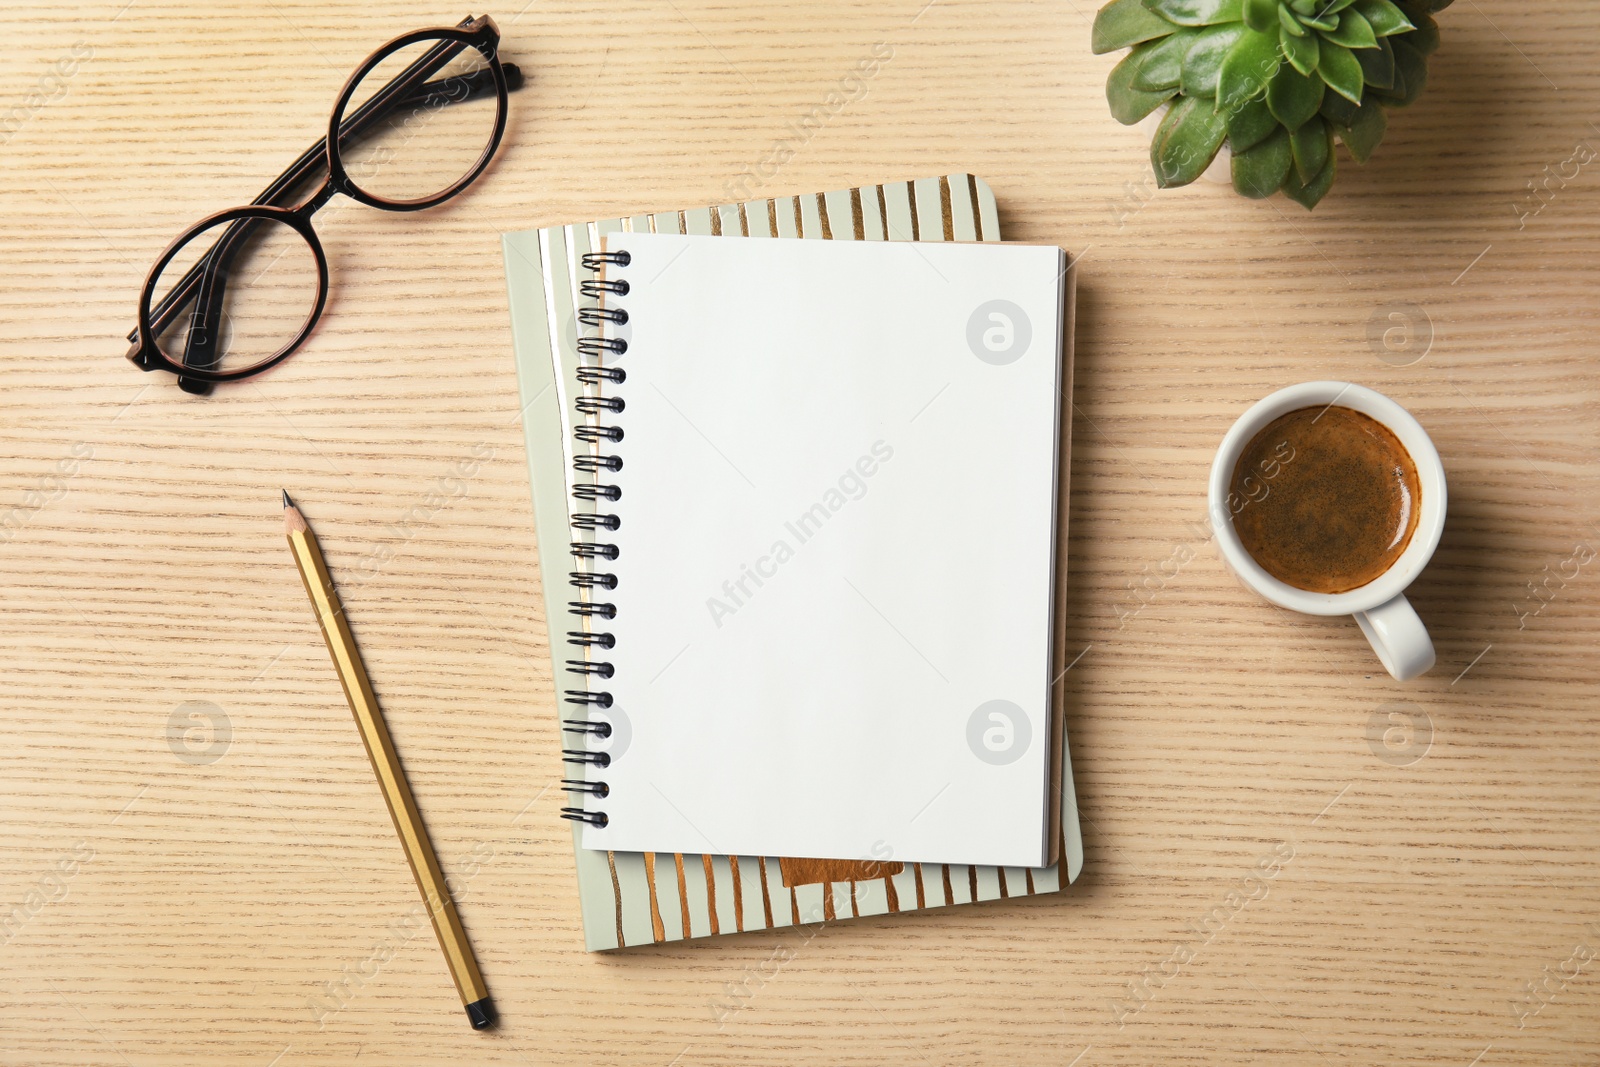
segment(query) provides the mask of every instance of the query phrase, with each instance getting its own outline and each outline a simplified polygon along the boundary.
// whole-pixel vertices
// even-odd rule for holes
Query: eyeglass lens
[[[321,283],[316,259],[306,239],[291,226],[271,218],[255,217],[216,223],[191,235],[156,278],[152,296],[157,302],[215,247],[195,296],[155,339],[168,360],[191,367],[225,373],[245,371],[267,362],[299,333],[316,304]]]
[[[351,181],[368,195],[381,200],[404,202],[429,198],[442,193],[467,175],[482,157],[494,133],[499,106],[489,62],[477,48],[453,42],[455,54],[428,76],[425,89],[406,93],[403,103],[357,132],[340,137],[340,158]],[[442,42],[429,38],[402,48],[384,58],[362,77],[338,118],[341,124]]]

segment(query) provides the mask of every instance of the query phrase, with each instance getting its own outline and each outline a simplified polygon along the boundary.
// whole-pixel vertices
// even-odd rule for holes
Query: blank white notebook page
[[[625,353],[604,360],[627,375],[598,389],[626,406],[595,418],[624,432],[594,449],[623,463],[592,480],[621,490],[616,500],[576,500],[574,510],[617,515],[619,528],[595,536],[619,551],[593,568],[617,578],[592,599],[616,604],[615,619],[591,621],[616,644],[589,650],[615,674],[589,678],[589,690],[611,694],[610,766],[585,769],[610,792],[584,800],[607,824],[582,828],[585,848],[1043,867],[1050,851],[1052,612],[1065,255],[1058,247],[754,239],[623,233],[605,239],[630,262],[604,270],[629,290],[604,302],[629,316],[605,334],[628,341]]]

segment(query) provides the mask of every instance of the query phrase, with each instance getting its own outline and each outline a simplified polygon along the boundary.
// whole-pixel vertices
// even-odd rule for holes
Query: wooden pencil
[[[469,1019],[475,1030],[494,1026],[498,1017],[414,799],[314,533],[285,490],[283,498],[286,535],[398,835]]]

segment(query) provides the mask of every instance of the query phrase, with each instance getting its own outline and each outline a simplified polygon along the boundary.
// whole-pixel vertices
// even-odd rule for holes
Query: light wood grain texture
[[[442,209],[403,216],[336,202],[318,220],[336,286],[326,319],[307,348],[272,374],[202,400],[120,358],[142,272],[168,239],[202,214],[247,200],[317,135],[347,71],[384,38],[467,13],[420,4],[7,4],[0,64],[0,338],[0,598],[0,1064],[674,1063],[1591,1064],[1600,1052],[1600,746],[1596,650],[1600,544],[1599,169],[1562,164],[1595,145],[1600,11],[1583,0],[1463,0],[1445,12],[1428,90],[1365,168],[1348,167],[1314,216],[1281,199],[1251,203],[1213,185],[1155,195],[1142,135],[1110,121],[1100,93],[1113,58],[1088,55],[1089,1],[763,4],[544,0],[492,10],[533,83],[516,96],[505,149],[477,187]],[[965,170],[993,184],[1008,238],[1059,243],[1081,254],[1071,531],[1072,740],[1088,859],[1078,886],[1046,897],[594,956],[583,951],[560,793],[555,716],[496,231]],[[1212,448],[1245,405],[1282,384],[1316,377],[1361,381],[1407,404],[1435,437],[1451,478],[1451,517],[1436,561],[1412,590],[1440,650],[1436,671],[1411,685],[1388,680],[1352,622],[1284,616],[1236,585],[1197,529]],[[467,1029],[281,538],[278,486],[295,493],[320,534],[505,1025],[488,1036]],[[775,146],[882,41],[894,54],[770,175]],[[1431,321],[1431,349],[1405,367],[1369,343],[1369,324],[1398,304]]]

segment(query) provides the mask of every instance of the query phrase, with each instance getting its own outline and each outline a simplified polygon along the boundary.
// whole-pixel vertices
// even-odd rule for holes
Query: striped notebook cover
[[[577,414],[571,403],[581,392],[577,378],[578,294],[581,255],[598,247],[601,234],[624,231],[856,240],[999,241],[996,201],[986,183],[969,174],[954,175],[808,195],[637,216],[508,234],[502,240],[542,575],[559,575],[569,567],[568,432]],[[586,948],[597,951],[726,933],[769,929],[1056,891],[1076,878],[1082,866],[1082,847],[1065,732],[1060,729],[1062,747],[1060,864],[1038,869],[593,851],[580,848],[576,823],[573,837]],[[553,674],[565,660],[585,658],[563,636],[568,589],[549,578],[543,583]],[[618,729],[609,740],[614,753],[627,744],[626,729]]]

